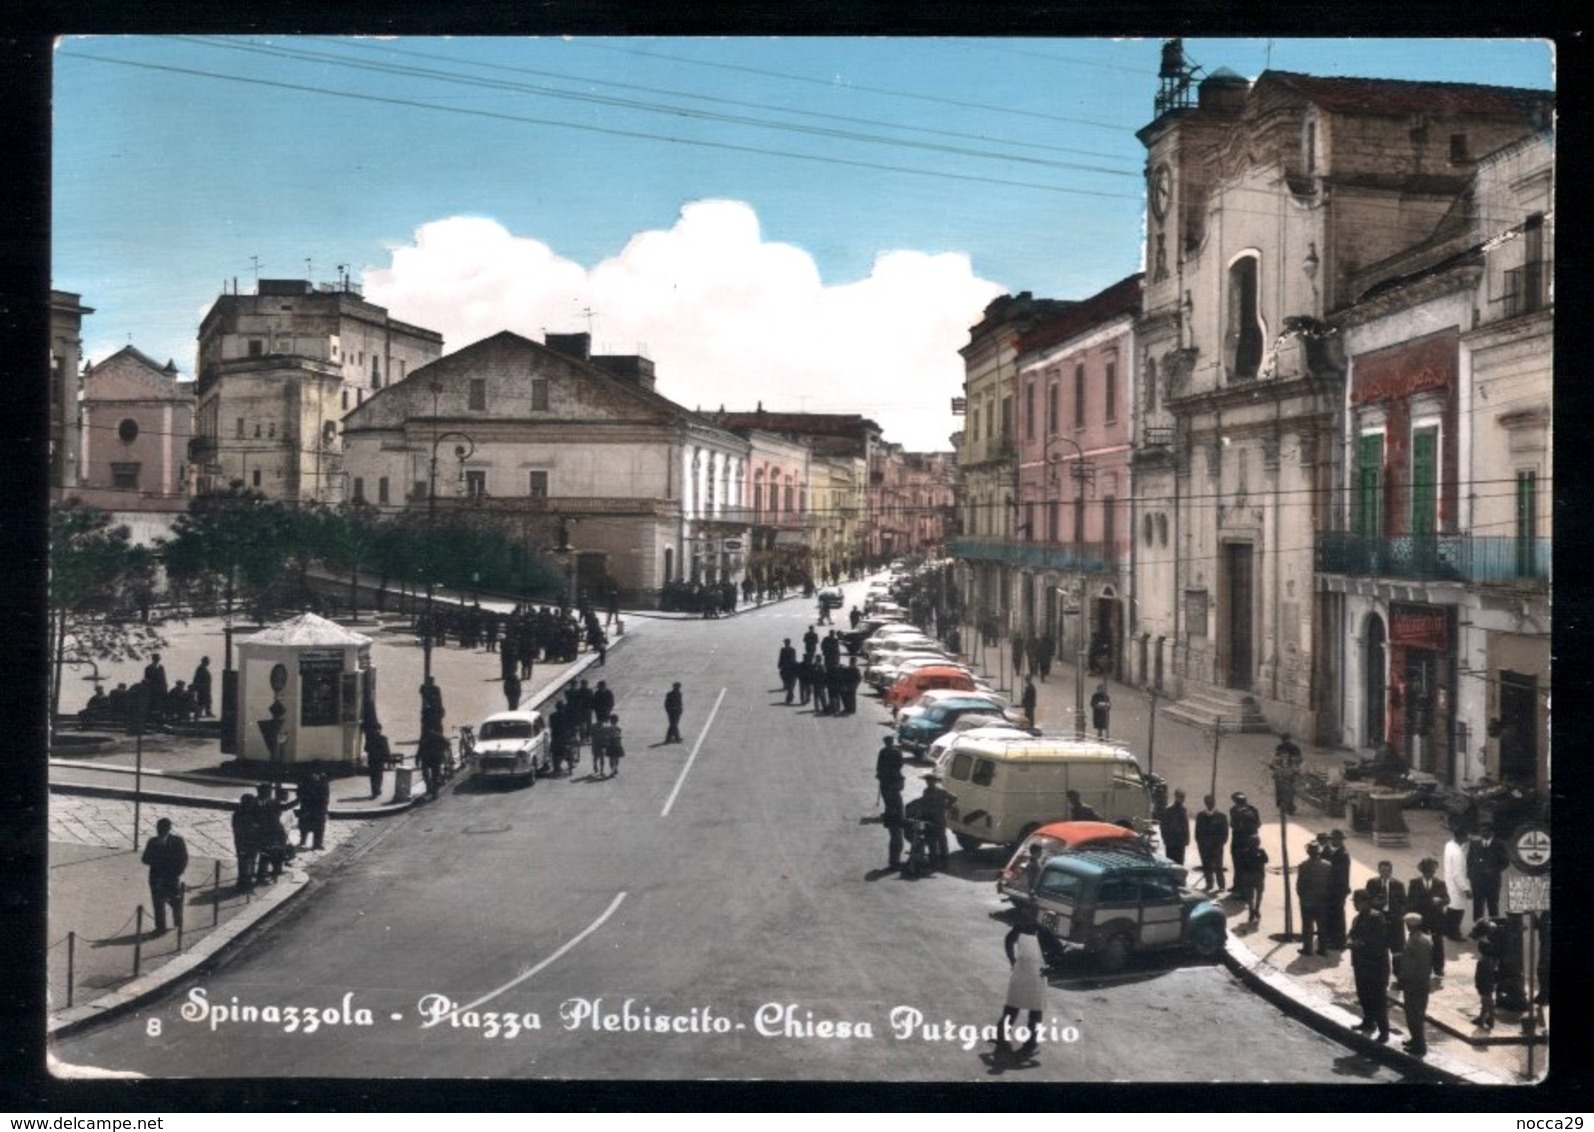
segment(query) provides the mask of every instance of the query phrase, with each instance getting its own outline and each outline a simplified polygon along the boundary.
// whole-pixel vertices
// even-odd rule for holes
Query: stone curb
[[[269,893],[256,900],[213,930],[191,949],[162,963],[118,990],[83,1005],[52,1013],[48,1017],[47,1033],[52,1037],[63,1037],[128,1012],[161,993],[177,981],[207,969],[257,925],[308,891],[313,883],[303,869],[289,868]]]
[[[271,892],[219,925],[190,950],[162,963],[122,988],[83,1005],[48,1015],[48,1035],[59,1038],[124,1014],[165,991],[172,983],[209,968],[264,920],[311,889],[315,882],[302,869],[290,868],[284,872],[284,882],[273,886]],[[542,689],[526,706],[531,711],[561,692],[565,685],[598,663],[596,652],[570,666],[563,679]],[[142,793],[143,800],[175,805],[230,810],[232,802],[198,796]],[[126,798],[130,792],[111,787],[64,785],[51,786],[52,791],[98,797]],[[380,816],[408,812],[424,795],[415,795],[406,803],[343,816]],[[626,639],[621,635],[610,647],[611,651]]]
[[[1351,1028],[1360,1020],[1357,1015],[1304,988],[1291,976],[1274,968],[1234,936],[1228,935],[1222,959],[1224,965],[1251,989],[1325,1036],[1362,1054],[1385,1062],[1405,1071],[1424,1072],[1436,1079],[1450,1083],[1496,1086],[1521,1086],[1522,1082],[1468,1064],[1441,1051],[1431,1049],[1425,1058],[1413,1057],[1395,1046],[1379,1043]]]

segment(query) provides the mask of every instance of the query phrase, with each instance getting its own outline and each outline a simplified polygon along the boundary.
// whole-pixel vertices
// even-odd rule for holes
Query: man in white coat
[[[1448,894],[1448,902],[1445,912],[1445,934],[1449,939],[1459,942],[1464,941],[1462,930],[1463,917],[1471,897],[1471,888],[1467,874],[1468,835],[1464,827],[1459,826],[1453,830],[1452,839],[1446,844],[1443,853],[1444,879]]]

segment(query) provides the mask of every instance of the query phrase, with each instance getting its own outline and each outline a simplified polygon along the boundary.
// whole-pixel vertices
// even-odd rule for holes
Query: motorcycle
[[[904,820],[904,831],[906,836],[908,853],[903,868],[904,875],[915,877],[928,876],[933,870],[933,859],[931,845],[931,830],[930,823],[922,819],[909,817]]]

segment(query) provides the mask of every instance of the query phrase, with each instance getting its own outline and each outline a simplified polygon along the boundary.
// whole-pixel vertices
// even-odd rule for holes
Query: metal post
[[[1157,714],[1157,701],[1159,697],[1159,691],[1153,687],[1150,691],[1150,712],[1148,742],[1148,773],[1154,773],[1155,729]]]
[[[1085,701],[1084,693],[1085,667],[1087,659],[1085,641],[1084,599],[1081,592],[1078,612],[1079,616],[1079,627],[1076,652],[1075,709],[1075,739],[1085,739],[1084,709]]]
[[[1524,951],[1524,963],[1528,971],[1528,1007],[1523,1023],[1527,1039],[1527,1079],[1531,1081],[1534,1077],[1536,1035],[1539,1007],[1535,1000],[1537,995],[1536,986],[1536,958],[1534,953],[1537,913],[1531,910],[1528,914],[1528,928],[1527,945]]]
[[[1277,942],[1291,942],[1298,938],[1293,929],[1293,913],[1287,833],[1286,811],[1281,807],[1279,816],[1281,859],[1281,882],[1284,888],[1285,915],[1283,932],[1273,934],[1270,938]]]
[[[132,848],[136,853],[139,848],[141,817],[142,744],[143,732],[148,703],[148,684],[140,683],[134,693],[135,769],[135,778],[134,817],[132,835]]]
[[[140,973],[141,959],[141,948],[143,929],[143,909],[141,904],[136,907],[135,918],[135,933],[133,959],[133,977],[138,977]]]
[[[1214,722],[1213,734],[1211,782],[1209,792],[1215,799],[1217,796],[1217,782],[1219,747],[1222,731],[1221,717]]]
[[[220,885],[221,865],[220,860],[213,862],[213,910],[212,925],[214,929],[219,923]]]
[[[69,931],[67,939],[67,1006],[69,1010],[74,1004],[75,963],[75,932]]]

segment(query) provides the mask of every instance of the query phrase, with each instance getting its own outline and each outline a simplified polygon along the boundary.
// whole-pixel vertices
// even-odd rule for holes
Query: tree
[[[134,612],[139,593],[147,593],[153,588],[154,556],[148,548],[134,545],[127,525],[113,525],[109,514],[72,498],[52,506],[50,515],[49,644],[52,667],[50,706],[52,717],[58,711],[63,668],[80,663],[95,667],[97,661],[130,660],[165,645],[160,633]]]
[[[229,620],[236,598],[258,601],[282,572],[294,548],[294,523],[290,508],[234,481],[226,489],[197,496],[173,525],[173,534],[159,544],[169,577],[181,584],[198,584],[222,591]]]

